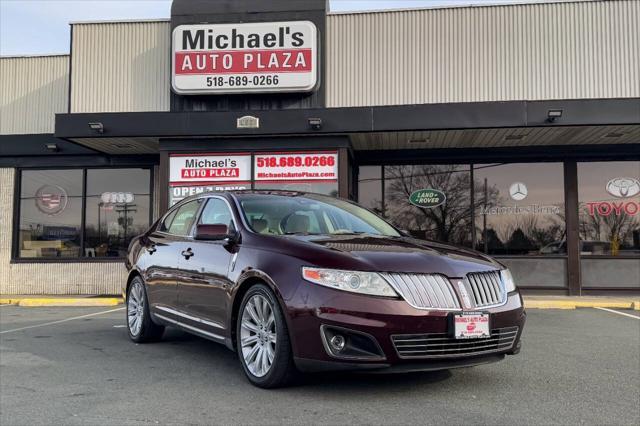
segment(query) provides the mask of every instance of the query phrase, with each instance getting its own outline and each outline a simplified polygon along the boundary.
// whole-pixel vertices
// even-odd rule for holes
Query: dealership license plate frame
[[[486,339],[491,337],[491,316],[489,312],[473,311],[468,312],[460,312],[452,313],[450,322],[451,326],[451,334],[455,340],[467,340]],[[468,330],[466,325],[471,323],[469,321],[456,321],[461,318],[470,319],[476,319],[477,321],[472,322],[475,326],[473,330]],[[480,329],[477,328],[477,323],[482,325]],[[486,318],[486,322],[481,320]]]

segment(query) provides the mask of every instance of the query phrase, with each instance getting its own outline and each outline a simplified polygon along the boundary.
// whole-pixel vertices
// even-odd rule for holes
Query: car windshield
[[[392,226],[371,212],[354,204],[331,197],[313,194],[287,196],[270,194],[237,194],[240,205],[247,222],[254,232],[263,234],[278,235],[300,234],[305,235],[337,235],[368,234],[390,236],[401,236]]]

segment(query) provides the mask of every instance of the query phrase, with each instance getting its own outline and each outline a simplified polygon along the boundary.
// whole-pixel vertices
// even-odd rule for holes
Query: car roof
[[[177,204],[183,204],[189,201],[210,196],[221,196],[227,198],[231,198],[235,195],[247,194],[256,195],[264,194],[265,195],[274,195],[286,197],[292,197],[308,195],[330,197],[329,195],[309,192],[286,190],[255,189],[247,189],[245,190],[237,190],[215,191],[205,192],[189,196],[182,199]]]

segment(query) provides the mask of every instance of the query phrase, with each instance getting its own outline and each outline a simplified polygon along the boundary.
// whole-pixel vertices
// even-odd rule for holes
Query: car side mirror
[[[196,232],[194,238],[197,240],[218,241],[228,239],[234,239],[236,235],[235,231],[229,230],[228,226],[223,224],[198,224],[196,228]]]

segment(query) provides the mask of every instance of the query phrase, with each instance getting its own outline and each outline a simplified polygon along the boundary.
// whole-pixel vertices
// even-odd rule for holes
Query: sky
[[[69,22],[106,20],[170,18],[171,0],[0,0],[0,56],[46,54],[63,54],[69,52]],[[330,10],[334,12],[347,11],[434,7],[513,3],[523,3],[527,0],[330,0]],[[542,0],[531,0],[530,2],[538,2]]]

